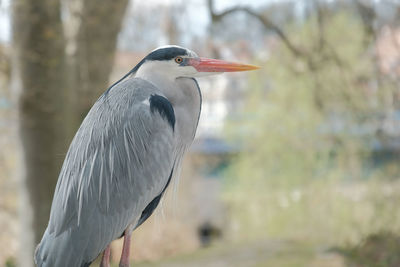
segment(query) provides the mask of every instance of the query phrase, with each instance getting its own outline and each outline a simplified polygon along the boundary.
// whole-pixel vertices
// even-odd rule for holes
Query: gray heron
[[[194,139],[201,108],[201,91],[195,78],[218,73],[253,70],[255,66],[198,57],[193,51],[177,46],[165,46],[154,50],[139,62],[134,68],[102,94],[92,107],[83,121],[70,146],[59,175],[51,208],[49,223],[35,253],[35,261],[38,267],[80,267],[89,266],[99,254],[103,252],[101,267],[109,266],[110,242],[124,236],[120,267],[129,267],[129,257],[131,233],[153,214],[172,178],[177,174],[184,154]]]

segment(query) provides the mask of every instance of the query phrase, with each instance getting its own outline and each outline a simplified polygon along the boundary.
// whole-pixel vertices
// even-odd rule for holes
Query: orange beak
[[[247,71],[259,69],[260,67],[252,65],[237,63],[229,62],[221,60],[205,58],[194,58],[189,60],[188,65],[190,65],[194,67],[198,72],[228,72]]]

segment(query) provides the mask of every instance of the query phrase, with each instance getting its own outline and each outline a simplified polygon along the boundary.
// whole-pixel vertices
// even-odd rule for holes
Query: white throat
[[[172,82],[176,77],[171,72],[168,62],[152,61],[148,61],[142,64],[134,76],[151,82],[157,84],[157,80],[168,80]]]

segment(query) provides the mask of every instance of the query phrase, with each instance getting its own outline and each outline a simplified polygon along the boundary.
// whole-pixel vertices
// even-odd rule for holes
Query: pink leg
[[[130,262],[129,258],[130,250],[131,234],[129,230],[126,230],[125,232],[123,246],[119,267],[128,267],[130,266]]]
[[[104,251],[100,265],[100,267],[110,267],[110,253],[111,253],[110,249],[110,245],[108,245]]]

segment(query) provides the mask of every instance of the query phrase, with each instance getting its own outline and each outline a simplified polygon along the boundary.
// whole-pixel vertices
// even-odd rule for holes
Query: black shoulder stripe
[[[160,201],[162,196],[169,184],[171,180],[173,172],[173,169],[172,169],[169,177],[167,183],[160,194],[153,199],[146,207],[142,212],[141,217],[140,217],[136,226],[135,229],[138,227],[151,216],[154,211],[158,205]]]
[[[165,97],[156,94],[152,94],[149,100],[151,113],[152,112],[153,113],[157,110],[161,116],[166,119],[174,131],[175,121],[175,117],[174,110],[171,104]]]

